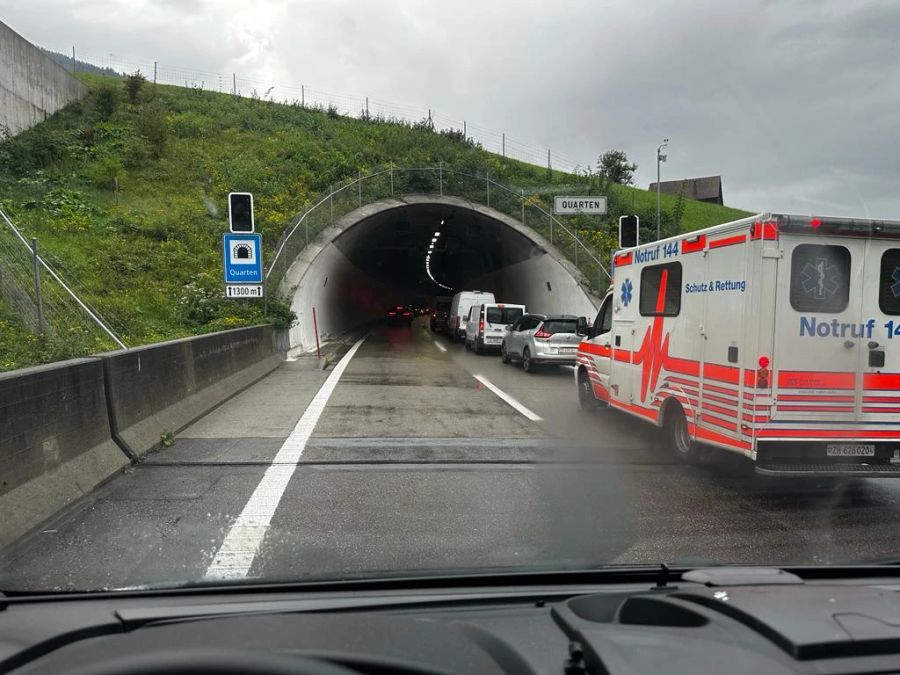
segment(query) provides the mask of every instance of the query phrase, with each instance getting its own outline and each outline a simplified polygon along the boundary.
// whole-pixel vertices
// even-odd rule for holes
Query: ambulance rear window
[[[891,315],[900,315],[900,247],[886,250],[882,256],[880,274],[879,306],[882,312]]]
[[[797,311],[811,311],[827,313],[840,313],[848,306],[851,264],[851,256],[849,250],[843,246],[831,245],[805,244],[796,247],[793,252],[791,262],[790,304]]]
[[[641,271],[640,288],[639,313],[643,316],[676,316],[680,313],[682,278],[682,268],[681,263],[676,262],[666,264],[647,267]],[[666,282],[664,302],[662,311],[657,311],[660,288],[664,272],[666,272]]]

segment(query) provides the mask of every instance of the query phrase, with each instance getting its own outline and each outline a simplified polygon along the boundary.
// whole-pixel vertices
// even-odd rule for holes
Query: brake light
[[[484,330],[484,320],[480,318],[478,328],[479,334],[483,334]]]
[[[536,332],[533,337],[536,339],[548,339],[552,337],[553,333],[547,332],[542,328]]]
[[[766,356],[760,356],[758,363],[759,365],[757,372],[756,384],[757,388],[766,389],[770,387],[770,368],[769,370],[770,363],[770,359]]]
[[[411,312],[407,311],[405,312],[403,312],[403,316],[405,316],[407,317],[412,315]]]
[[[389,311],[388,314],[388,316],[396,316],[396,312],[393,311]]]

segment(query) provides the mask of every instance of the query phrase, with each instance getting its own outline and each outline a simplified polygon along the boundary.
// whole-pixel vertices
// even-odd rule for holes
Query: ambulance
[[[611,407],[663,428],[675,453],[692,461],[709,445],[739,453],[754,461],[757,473],[780,475],[900,476],[900,222],[765,214],[618,251],[613,257],[612,283],[589,333],[579,346],[574,376],[580,404],[587,409]]]

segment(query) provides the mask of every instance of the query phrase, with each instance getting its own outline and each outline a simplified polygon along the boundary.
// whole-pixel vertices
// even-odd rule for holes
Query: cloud
[[[672,139],[663,178],[722,174],[727,203],[750,209],[896,217],[900,207],[894,188],[900,176],[895,156],[900,130],[900,79],[893,74],[900,57],[900,5],[892,0],[706,1],[689,4],[653,0],[538,3],[534,0],[435,3],[422,0],[314,0],[256,3],[184,1],[108,3],[97,0],[52,0],[29,4],[0,0],[4,21],[36,43],[65,51],[74,43],[79,53],[148,60],[276,84],[275,98],[292,98],[294,91],[280,85],[292,83],[321,91],[352,94],[345,107],[360,106],[364,98],[407,105],[414,116],[431,108],[445,118],[492,130],[507,132],[511,144],[520,139],[585,165],[609,148],[623,148],[638,165],[637,182],[644,187],[655,178],[655,149],[664,136]]]

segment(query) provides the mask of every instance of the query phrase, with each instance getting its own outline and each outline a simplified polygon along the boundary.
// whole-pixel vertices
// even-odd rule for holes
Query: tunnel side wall
[[[496,301],[514,304],[524,304],[529,312],[545,314],[567,314],[587,317],[591,322],[597,310],[594,302],[568,271],[548,254],[542,254],[527,260],[496,270],[474,280],[470,285],[478,289],[494,289]]]
[[[406,297],[403,291],[372,279],[354,264],[333,243],[327,243],[309,264],[301,278],[292,299],[292,308],[297,316],[297,324],[290,329],[290,342],[292,347],[307,351],[316,348],[316,325],[321,343],[383,317],[388,306],[405,301]],[[316,322],[313,321],[313,308],[316,308]]]

